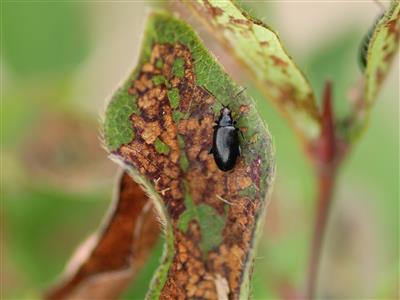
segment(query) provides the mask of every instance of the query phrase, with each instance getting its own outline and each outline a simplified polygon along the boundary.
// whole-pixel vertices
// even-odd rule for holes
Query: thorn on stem
[[[332,106],[332,85],[330,81],[327,81],[324,88],[323,97],[323,103],[321,115],[321,134],[320,138],[318,142],[317,150],[319,163],[326,165],[330,165],[334,161],[336,153],[336,142],[335,133],[334,114]]]

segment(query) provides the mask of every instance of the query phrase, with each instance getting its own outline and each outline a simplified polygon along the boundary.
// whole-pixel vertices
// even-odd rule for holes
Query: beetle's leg
[[[213,147],[211,147],[208,154],[212,154],[213,152]]]
[[[240,129],[238,129],[244,141],[245,140],[246,142],[246,139],[243,133]]]
[[[253,143],[249,142],[248,141],[245,137],[242,131],[238,128],[236,129],[239,130],[240,134],[241,134],[242,138],[246,143],[244,144],[249,151],[254,153],[254,152],[251,148],[247,147]],[[240,146],[240,143],[239,146],[239,155],[241,154],[241,150],[242,150]]]

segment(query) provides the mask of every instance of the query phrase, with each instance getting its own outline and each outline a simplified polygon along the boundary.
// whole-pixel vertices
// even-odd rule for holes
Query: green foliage
[[[85,11],[85,7],[66,2],[60,3],[46,3],[9,1],[5,1],[2,5],[2,31],[2,51],[9,65],[22,75],[35,75],[52,72],[66,72],[72,70],[74,67],[85,59],[89,51],[90,41],[88,37],[88,28],[87,20],[82,17]]]
[[[161,141],[159,138],[157,138],[154,143],[155,148],[158,153],[163,154],[168,154],[170,150],[169,146]]]
[[[179,122],[179,120],[181,120],[184,116],[184,114],[178,110],[177,110],[173,112],[173,121],[175,122]]]
[[[186,232],[188,228],[189,222],[193,220],[197,220],[201,227],[202,238],[200,246],[205,256],[207,253],[222,242],[222,231],[224,227],[225,223],[225,216],[218,215],[212,207],[203,204],[195,205],[191,196],[190,191],[186,182],[185,184],[185,202],[186,210],[179,219],[179,226],[182,231]]]
[[[178,108],[180,100],[179,91],[177,88],[172,88],[174,89],[169,90],[167,94],[168,94],[168,98],[170,102],[172,108],[174,109]]]
[[[157,60],[155,66],[157,67],[155,68],[161,69],[162,68],[164,64],[162,59],[161,58]]]
[[[373,103],[384,78],[388,72],[394,55],[397,51],[399,43],[400,19],[400,2],[397,0],[393,0],[391,4],[390,8],[376,26],[368,48],[366,75],[365,102],[368,108]]]
[[[105,209],[107,204],[105,200],[110,196],[103,193],[103,195],[95,194],[85,196],[77,193],[68,193],[54,188],[39,186],[27,186],[24,191],[12,194],[7,193],[4,203],[4,209],[8,216],[7,223],[8,234],[5,238],[4,242],[7,246],[8,259],[14,261],[23,271],[24,277],[30,279],[22,285],[29,283],[39,286],[50,280],[56,274],[61,272],[65,261],[71,253],[74,248],[86,235],[94,230],[98,223],[96,219],[100,217]],[[100,198],[103,202],[95,202]],[[47,268],[42,268],[44,263]],[[51,255],[48,254],[51,248]],[[99,204],[94,207],[94,203]]]
[[[174,61],[172,72],[178,77],[181,78],[184,76],[184,62],[182,58],[179,58]]]
[[[166,79],[163,75],[156,75],[152,77],[152,80],[155,85],[159,85],[164,84],[168,85],[168,81]]]
[[[363,77],[362,86],[358,88],[358,95],[354,96],[350,99],[353,103],[353,111],[349,114],[344,126],[340,132],[344,139],[350,142],[354,142],[359,137],[366,127],[370,111],[385,78],[389,71],[396,53],[398,54],[400,25],[400,1],[392,1],[390,7],[374,26],[370,40],[368,44],[368,48],[366,60],[366,68],[363,73]]]
[[[115,101],[111,101],[107,109],[103,128],[104,132],[104,138],[107,146],[110,151],[117,149],[121,144],[125,144],[130,142],[134,137],[134,133],[129,118],[131,114],[138,111],[135,100],[135,96],[132,96],[127,93],[126,88],[128,86],[123,86],[115,95],[113,99],[118,99]]]

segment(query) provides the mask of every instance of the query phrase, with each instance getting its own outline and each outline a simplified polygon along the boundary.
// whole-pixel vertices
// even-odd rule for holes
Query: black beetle
[[[232,169],[235,165],[238,156],[240,156],[240,152],[239,135],[238,137],[239,129],[235,126],[236,122],[232,118],[231,110],[227,106],[223,106],[223,108],[221,109],[219,118],[214,127],[213,140],[213,144],[210,153],[212,153],[215,161],[219,169],[223,171],[228,171]]]

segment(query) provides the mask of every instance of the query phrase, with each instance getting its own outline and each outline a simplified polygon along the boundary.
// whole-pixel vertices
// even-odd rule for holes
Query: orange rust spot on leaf
[[[156,120],[155,122],[147,122],[141,133],[141,136],[147,144],[153,144],[154,142],[158,137],[161,133],[161,129],[159,124]]]
[[[229,21],[234,24],[237,25],[243,25],[247,27],[247,28],[251,28],[252,24],[252,22],[246,19],[237,19],[232,16],[229,16]]]
[[[249,112],[249,106],[247,105],[241,105],[239,108],[240,113],[244,114]]]
[[[289,64],[280,58],[274,55],[270,55],[271,60],[272,59],[275,66],[285,67],[289,66],[287,65]]]
[[[388,29],[390,34],[392,34],[397,35],[399,31],[399,29],[397,25],[398,20],[396,19],[389,21],[386,26],[387,26]]]
[[[221,8],[212,6],[209,2],[210,1],[205,0],[204,3],[208,11],[211,15],[211,16],[215,17],[220,16],[223,14],[223,10]]]
[[[152,73],[155,71],[155,67],[151,64],[149,63],[147,63],[143,65],[142,70],[143,72],[147,72]]]
[[[239,177],[238,180],[238,184],[240,188],[240,189],[244,189],[250,186],[252,182],[250,177]]]

